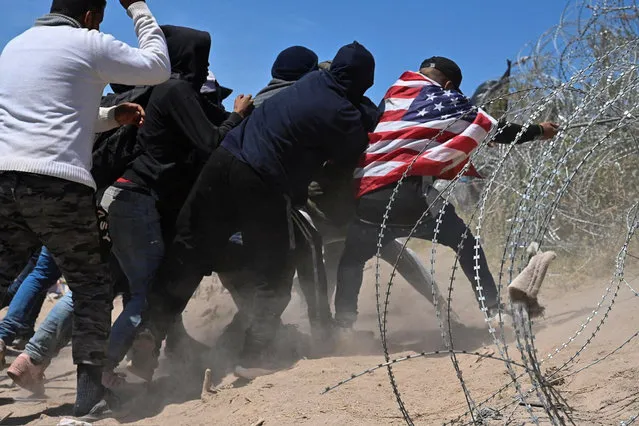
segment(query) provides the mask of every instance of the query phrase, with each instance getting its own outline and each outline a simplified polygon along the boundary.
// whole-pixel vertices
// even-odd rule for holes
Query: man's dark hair
[[[53,0],[50,12],[64,15],[75,19],[83,16],[87,11],[98,12],[103,12],[106,6],[107,0]]]

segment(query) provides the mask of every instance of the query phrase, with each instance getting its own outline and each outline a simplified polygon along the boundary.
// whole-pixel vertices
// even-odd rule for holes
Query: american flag
[[[470,155],[498,122],[480,109],[474,107],[468,98],[456,91],[445,90],[438,84],[420,73],[412,72],[405,72],[386,94],[383,101],[383,114],[374,132],[369,134],[369,145],[355,172],[355,178],[358,182],[358,197],[374,190],[397,182],[412,162],[413,164],[407,175],[428,176],[441,179],[452,179],[459,173],[469,160]],[[478,171],[471,164],[465,174],[479,177]]]

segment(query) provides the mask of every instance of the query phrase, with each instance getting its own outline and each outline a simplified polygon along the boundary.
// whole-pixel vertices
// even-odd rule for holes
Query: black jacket
[[[92,174],[98,189],[103,189],[113,184],[126,171],[128,166],[141,152],[137,140],[138,127],[131,125],[127,125],[97,135],[93,147],[93,156]],[[115,93],[104,96],[101,101],[101,107],[111,107],[126,102],[138,103],[145,108],[152,92],[151,86],[131,87],[116,85],[111,85]]]
[[[208,73],[208,60],[211,44],[210,34],[204,32],[182,27],[162,26],[167,42],[172,68],[172,78],[153,89],[147,106],[145,123],[138,133],[138,144],[143,152],[129,166],[122,176],[133,184],[119,182],[118,186],[130,189],[148,191],[158,197],[158,208],[163,221],[170,225],[175,219],[201,168],[213,150],[217,147],[228,131],[240,123],[243,118],[234,112],[218,128],[210,121],[200,91]]]
[[[367,132],[362,122],[362,116],[358,108],[365,92],[373,84],[374,70],[374,60],[370,52],[356,42],[341,48],[334,60],[330,71],[315,71],[308,74],[292,86],[268,99],[241,125],[229,133],[221,145],[237,158],[251,166],[261,177],[298,203],[305,203],[309,183],[323,163],[330,160],[338,164],[356,163],[368,142]]]
[[[502,144],[511,144],[524,127],[515,123],[508,122],[504,120],[499,120],[497,133],[494,139],[494,142]],[[516,144],[520,144],[531,141],[543,134],[543,128],[538,124],[532,124],[523,132]]]
[[[309,196],[309,204],[307,204],[307,210],[315,220],[327,220],[334,226],[342,227],[351,221],[355,213],[356,201],[355,195],[356,191],[354,176],[355,169],[354,165],[339,165],[332,163],[326,163],[313,178],[321,189],[321,195]],[[381,111],[369,98],[364,97],[359,107],[362,117],[362,122],[367,132],[373,132],[381,116]]]

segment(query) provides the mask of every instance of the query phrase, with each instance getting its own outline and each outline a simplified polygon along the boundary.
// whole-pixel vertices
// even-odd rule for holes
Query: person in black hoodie
[[[233,90],[220,85],[215,76],[211,71],[209,71],[206,82],[201,88],[200,92],[203,99],[203,103],[207,116],[212,123],[219,125],[228,119],[231,113],[226,110],[222,102],[233,93]]]
[[[317,54],[308,48],[301,46],[291,46],[281,51],[277,56],[271,68],[271,74],[272,78],[266,86],[258,92],[254,99],[255,108],[259,108],[266,100],[294,84],[307,74],[319,69]],[[232,296],[238,310],[232,321],[226,328],[230,333],[240,329],[242,333],[250,324],[250,317],[252,309],[253,296],[252,275],[249,271],[233,271],[219,274],[220,281]],[[302,234],[309,235],[295,222],[295,237],[301,240],[296,244],[297,250],[308,249],[313,240],[303,238]],[[313,286],[314,284],[311,279],[310,290],[314,291]],[[295,273],[295,268],[291,268],[291,275]],[[234,241],[241,241],[240,237]],[[313,270],[312,264],[309,269]]]
[[[129,349],[146,303],[146,292],[164,256],[164,239],[171,236],[175,219],[203,164],[231,128],[240,123],[251,107],[251,97],[239,96],[235,104],[235,111],[218,127],[210,122],[202,105],[200,90],[207,77],[211,39],[208,33],[184,27],[163,26],[172,67],[171,80],[153,88],[147,103],[145,124],[137,134],[137,143],[140,151],[117,181],[104,192],[100,205],[108,212],[108,222],[113,252],[128,280],[130,288],[130,299],[112,329],[103,380],[104,386],[115,387],[121,380],[113,372]]]
[[[271,71],[272,78],[265,88],[258,92],[255,98],[255,107],[259,107],[263,102],[286,88],[291,86],[305,75],[313,71],[318,70],[318,56],[311,50],[302,46],[292,46],[279,53],[273,64]]]
[[[180,213],[177,223],[177,235],[167,252],[167,257],[149,295],[149,308],[138,338],[150,338],[158,349],[173,318],[183,310],[204,275],[212,269],[219,272],[228,266],[226,257],[229,238],[237,231],[242,232],[245,261],[257,277],[252,323],[246,334],[243,352],[235,373],[241,377],[250,378],[271,372],[274,366],[269,351],[280,322],[280,316],[290,300],[291,283],[286,272],[292,239],[290,212],[294,200],[306,200],[308,186],[314,173],[328,160],[343,164],[355,163],[367,145],[367,133],[358,107],[366,91],[373,84],[375,63],[372,55],[358,42],[341,47],[334,60],[330,72],[311,72],[289,88],[268,99],[224,139],[220,148],[211,155]]]

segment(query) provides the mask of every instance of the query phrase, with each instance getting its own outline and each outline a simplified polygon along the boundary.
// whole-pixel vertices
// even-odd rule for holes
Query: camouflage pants
[[[102,365],[105,358],[105,351],[111,325],[112,289],[108,266],[102,259],[101,254],[93,190],[87,186],[53,177],[15,172],[0,172],[0,298],[4,298],[8,286],[24,266],[33,251],[43,245],[50,251],[73,293],[74,312],[73,316],[72,347],[74,363],[83,364]]]

